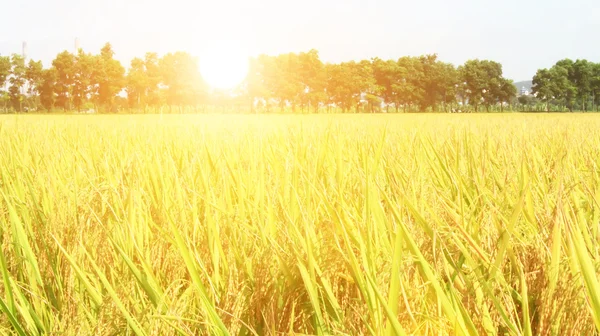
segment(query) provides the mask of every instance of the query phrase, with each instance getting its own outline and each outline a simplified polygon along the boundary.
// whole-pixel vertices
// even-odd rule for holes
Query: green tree
[[[130,68],[125,78],[125,89],[127,93],[127,102],[129,107],[146,107],[150,105],[156,106],[162,103],[162,98],[159,86],[162,80],[161,71],[159,64],[159,58],[157,54],[149,52],[145,54],[144,58],[134,58],[131,62]]]
[[[440,95],[441,90],[445,85],[443,82],[443,75],[439,66],[438,67],[437,55],[425,55],[419,57],[420,67],[422,75],[418,83],[422,91],[421,99],[418,103],[421,111],[425,111],[429,108],[435,108],[435,106],[440,99],[441,93]]]
[[[43,66],[41,61],[36,61],[30,60],[27,66],[25,73],[25,78],[27,82],[28,86],[28,90],[29,94],[34,95],[39,95],[39,88],[43,80],[42,76],[43,72]]]
[[[29,99],[31,103],[29,107],[31,109],[37,109],[39,102],[39,89],[41,85],[43,80],[42,76],[43,72],[43,66],[41,61],[36,61],[30,60],[25,71],[25,77],[28,89]]]
[[[448,106],[455,103],[458,92],[457,92],[459,84],[459,76],[458,72],[456,68],[453,64],[441,62],[438,62],[438,70],[440,74],[440,85],[438,89],[438,98],[442,103],[444,112],[448,112]]]
[[[360,80],[358,89],[359,88],[361,92],[360,99],[365,101],[371,113],[373,113],[380,110],[381,104],[384,101],[381,97],[382,89],[376,82],[374,75],[374,71],[372,62],[365,60],[363,60],[357,63],[357,75]],[[357,106],[357,112],[359,112],[359,106]]]
[[[293,109],[301,102],[301,98],[306,88],[303,84],[300,77],[300,60],[297,54],[293,53],[281,54],[275,57],[267,64],[268,66],[265,70],[267,88],[271,93],[273,98],[278,100],[282,111],[287,102],[291,104]]]
[[[517,102],[521,105],[524,110],[528,110],[531,109],[532,106],[536,104],[537,100],[534,96],[528,95],[522,95],[517,98]]]
[[[381,96],[386,104],[386,111],[389,112],[389,106],[393,103],[397,106],[398,86],[402,78],[401,69],[397,61],[389,60],[383,60],[379,58],[375,58],[372,60],[373,76],[381,94]]]
[[[600,63],[593,63],[592,68],[591,90],[592,96],[592,105],[593,103],[592,109],[598,111],[598,107],[600,104]]]
[[[146,76],[146,98],[143,104],[152,105],[159,105],[163,103],[161,94],[159,86],[162,80],[161,73],[159,65],[159,58],[157,54],[153,52],[149,52],[145,54],[144,60],[144,64]]]
[[[97,56],[87,53],[86,54],[81,48],[74,60],[73,86],[72,91],[74,108],[78,111],[80,111],[82,106],[94,95],[98,85],[96,81],[96,74],[98,70],[98,64],[99,60]]]
[[[128,102],[129,107],[139,107],[145,100],[148,88],[148,76],[146,72],[144,60],[139,58],[135,58],[131,61],[131,65],[126,78],[127,83],[126,87]]]
[[[326,79],[326,75],[324,70],[325,66],[319,57],[318,51],[313,49],[308,52],[299,54],[299,79],[304,89],[300,93],[302,106],[314,107],[315,112],[318,110],[320,102],[323,102],[326,98],[325,91]]]
[[[480,105],[485,105],[487,112],[492,105],[502,101],[505,92],[501,88],[508,90],[506,79],[503,76],[502,65],[497,62],[486,60],[480,60],[476,59],[467,61],[463,66],[459,67],[461,78],[464,83],[464,92],[469,104],[474,107],[476,113]]]
[[[574,62],[569,59],[564,59],[557,62],[553,67],[553,72],[555,87],[556,98],[562,100],[571,113],[575,107],[575,101],[578,95],[578,91],[573,80],[575,76],[574,67]]]
[[[327,76],[326,93],[328,97],[328,103],[333,104],[342,109],[342,112],[346,112],[351,106],[352,95],[352,88],[349,82],[349,75],[344,67],[340,64],[326,64],[326,70]]]
[[[556,99],[563,101],[568,110],[572,112],[575,107],[575,101],[578,95],[577,88],[571,79],[573,76],[573,61],[566,59],[556,63],[551,70],[552,72],[555,94]]]
[[[376,84],[373,74],[373,70],[368,61],[359,62],[351,61],[338,64],[331,64],[327,66],[328,70],[327,83],[327,93],[330,101],[340,107],[345,112],[349,110],[352,106],[356,106],[356,111],[359,113],[361,97],[364,94],[370,94]]]
[[[179,105],[177,106],[189,105],[196,106],[201,102],[206,91],[206,87],[200,75],[197,60],[189,54],[184,52],[168,53],[162,57],[159,62],[159,66],[162,79],[162,83],[166,88],[166,100],[169,105]]]
[[[2,90],[3,89],[10,74],[12,69],[11,60],[9,56],[0,56],[0,90]]]
[[[421,83],[423,76],[423,71],[422,64],[418,58],[405,56],[398,59],[399,73],[400,75],[398,83],[394,87],[397,107],[401,105],[404,107],[404,112],[406,112],[408,107],[414,104],[418,104],[423,99],[424,91],[423,86]]]
[[[266,70],[270,65],[272,58],[266,55],[260,55],[257,57],[250,58],[249,63],[249,68],[247,77],[243,85],[243,89],[249,101],[251,108],[251,112],[254,112],[255,104],[261,99],[267,102],[271,97],[270,91],[267,85],[265,75]]]
[[[442,103],[445,111],[446,105],[454,101],[456,86],[458,82],[458,78],[455,67],[451,64],[439,61],[436,54],[419,56],[421,75],[417,81],[422,93],[419,105],[422,112],[429,108],[436,110],[438,105]]]
[[[23,104],[24,96],[22,92],[26,83],[26,68],[24,59],[21,55],[13,54],[11,58],[11,75],[9,79],[10,86],[9,89],[9,93],[11,104],[14,110],[21,112],[23,108]]]
[[[12,67],[11,60],[9,56],[0,56],[0,102],[2,105],[2,109],[5,110],[7,109],[7,105],[10,100],[7,92],[3,91],[10,75]]]
[[[572,65],[572,71],[571,76],[569,79],[573,85],[577,90],[577,97],[580,103],[583,111],[587,111],[589,101],[592,95],[593,66],[593,63],[586,60],[576,60]]]
[[[97,101],[99,105],[106,108],[110,111],[114,111],[115,105],[115,98],[120,91],[124,88],[125,82],[125,69],[118,60],[114,59],[114,52],[110,43],[106,43],[102,48],[98,59],[95,77],[95,82],[97,83],[98,87]]]
[[[517,89],[513,81],[505,78],[500,78],[498,84],[492,90],[495,97],[496,97],[502,112],[504,109],[504,104],[510,104],[516,97],[517,93]]]
[[[57,56],[52,62],[52,66],[55,70],[56,79],[53,87],[53,91],[56,95],[54,104],[64,110],[70,110],[73,106],[72,99],[73,101],[73,94],[76,72],[76,57],[67,51],[63,51],[57,55]]]
[[[546,111],[549,111],[549,102],[554,99],[557,94],[558,94],[556,78],[556,73],[555,69],[540,69],[533,78],[533,82],[532,91],[537,98],[544,102]]]
[[[58,72],[56,68],[53,67],[49,69],[44,69],[42,72],[42,80],[41,84],[39,88],[40,97],[40,101],[43,107],[48,111],[54,109],[56,98],[56,87],[58,79]]]

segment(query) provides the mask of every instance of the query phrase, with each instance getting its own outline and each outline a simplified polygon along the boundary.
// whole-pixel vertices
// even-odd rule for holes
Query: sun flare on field
[[[203,48],[199,53],[198,58],[200,73],[207,84],[216,89],[231,89],[242,83],[248,74],[249,60],[248,54],[241,45],[234,42],[226,41],[221,41],[216,43],[212,43]]]

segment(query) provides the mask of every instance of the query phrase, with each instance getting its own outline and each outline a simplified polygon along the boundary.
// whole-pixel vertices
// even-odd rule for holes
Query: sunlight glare
[[[219,42],[209,44],[199,52],[198,58],[200,73],[204,80],[212,87],[216,89],[231,89],[242,83],[247,76],[249,64],[249,55],[240,44],[234,41],[217,41]]]

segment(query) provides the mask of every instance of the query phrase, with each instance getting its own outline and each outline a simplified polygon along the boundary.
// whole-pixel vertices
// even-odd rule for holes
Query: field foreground
[[[503,115],[181,116],[0,116],[0,273],[0,334],[35,335],[196,335],[250,334],[428,335],[594,335],[600,326],[600,288],[597,271],[600,260],[600,116],[591,115]]]

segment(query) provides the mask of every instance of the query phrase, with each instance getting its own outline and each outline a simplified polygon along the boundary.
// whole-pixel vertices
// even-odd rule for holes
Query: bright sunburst
[[[235,42],[229,41],[219,41],[219,42],[208,44],[199,52],[199,66],[200,72],[204,80],[212,87],[218,89],[231,89],[243,82],[247,75],[248,71],[248,55],[242,46]]]

